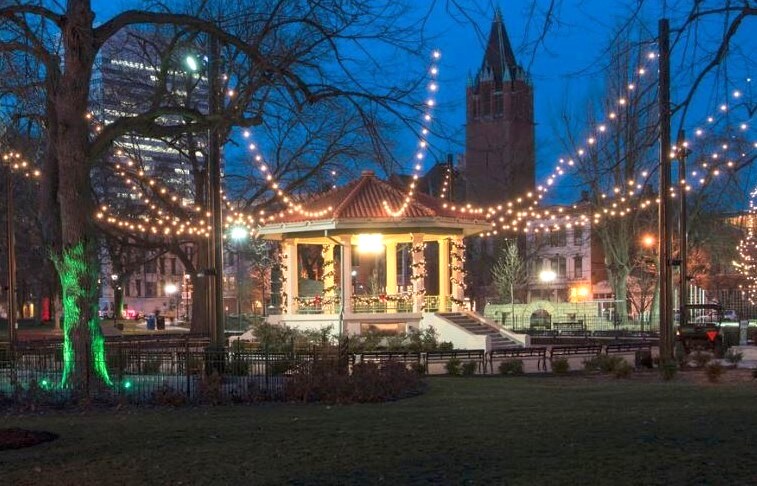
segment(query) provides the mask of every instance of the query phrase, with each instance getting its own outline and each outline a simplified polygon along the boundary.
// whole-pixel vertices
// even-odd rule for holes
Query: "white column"
[[[353,291],[352,286],[352,251],[351,236],[346,236],[341,238],[342,242],[341,259],[341,286],[342,290],[341,295],[343,309],[345,314],[352,312],[351,300]],[[344,328],[342,332],[347,331]]]
[[[440,311],[445,311],[445,304],[450,293],[450,241],[447,237],[438,241],[439,249],[438,263],[439,269],[439,299]]]
[[[397,242],[387,242],[386,245],[385,255],[386,267],[386,294],[398,294],[397,283]]]
[[[413,312],[422,312],[425,301],[425,284],[424,280],[425,274],[425,257],[422,249],[424,245],[424,235],[421,233],[412,233],[412,246],[411,250],[412,258],[412,271],[411,280],[413,288]]]
[[[285,240],[283,244],[284,263],[286,266],[286,270],[284,274],[286,278],[284,285],[284,291],[286,294],[286,302],[285,302],[287,313],[291,314],[295,313],[297,308],[295,303],[295,299],[298,295],[298,260],[296,240]]]
[[[324,291],[323,299],[332,300],[335,294],[334,286],[335,282],[334,245],[330,244],[324,245],[322,254],[324,261],[324,266],[323,271],[325,272],[323,277]]]
[[[464,288],[465,270],[464,272],[465,252],[463,246],[463,238],[458,236],[452,239],[452,252],[461,258],[453,258],[451,261],[451,274],[452,288],[451,297],[457,301],[462,301],[464,298]],[[453,302],[452,309],[454,313],[460,310],[460,304]]]

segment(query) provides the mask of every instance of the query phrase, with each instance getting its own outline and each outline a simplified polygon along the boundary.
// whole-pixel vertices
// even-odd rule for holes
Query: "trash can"
[[[165,316],[157,316],[156,321],[156,326],[157,330],[165,330]]]
[[[155,330],[156,323],[155,316],[151,315],[147,316],[146,320],[147,330]]]

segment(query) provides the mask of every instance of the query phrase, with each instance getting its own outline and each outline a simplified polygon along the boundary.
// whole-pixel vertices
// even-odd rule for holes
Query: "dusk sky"
[[[534,85],[537,153],[537,184],[542,182],[564,151],[560,138],[566,132],[560,116],[566,111],[580,121],[585,114],[585,107],[600,102],[608,96],[603,86],[602,69],[607,61],[603,53],[615,28],[630,15],[626,2],[609,2],[601,0],[568,0],[555,3],[554,20],[542,42],[534,47],[543,27],[545,2],[540,2],[532,13],[532,0],[514,0],[503,2],[488,0],[427,0],[413,5],[418,18],[430,12],[424,35],[430,45],[442,51],[440,86],[436,114],[438,127],[447,135],[447,139],[431,141],[440,157],[446,152],[464,153],[465,91],[467,79],[479,69],[483,55],[483,50],[496,7],[500,7],[517,59],[529,72]],[[724,88],[719,86],[711,90],[704,90],[688,118],[690,126],[716,108],[724,96]],[[639,31],[638,38],[654,40],[657,21],[666,2],[648,2],[640,14],[654,31]],[[98,17],[102,20],[134,3],[128,0],[118,0],[114,2],[95,1]],[[398,152],[409,152],[395,154],[399,160],[411,159],[415,139],[409,129],[407,135],[399,135]],[[744,28],[735,41],[745,53],[754,52],[757,42],[748,36],[749,29]],[[421,73],[427,66],[407,66],[407,71]],[[682,91],[681,87],[673,85],[673,102]],[[575,195],[574,188],[566,187],[563,191],[571,197]],[[574,126],[580,133],[581,121]]]

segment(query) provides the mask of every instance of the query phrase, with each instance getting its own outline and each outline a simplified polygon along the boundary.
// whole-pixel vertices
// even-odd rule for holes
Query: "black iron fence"
[[[73,366],[88,370],[97,369],[99,364],[107,371],[107,379],[93,371],[77,376],[78,380],[63,386],[64,372],[63,346],[60,341],[42,341],[19,343],[12,352],[6,343],[0,343],[0,396],[28,398],[53,402],[69,400],[79,394],[107,401],[146,402],[204,402],[273,400],[283,398],[287,379],[295,373],[306,373],[309,365],[316,360],[328,360],[337,365],[337,348],[324,348],[277,353],[232,347],[218,351],[209,350],[207,338],[190,336],[178,338],[153,336],[146,338],[137,336],[106,340],[105,363],[92,363],[90,355],[74,360]]]

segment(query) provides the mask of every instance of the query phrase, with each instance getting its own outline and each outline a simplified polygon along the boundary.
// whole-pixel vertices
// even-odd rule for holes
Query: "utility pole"
[[[6,169],[6,229],[8,280],[8,295],[7,310],[8,316],[7,320],[9,345],[11,349],[11,356],[15,349],[16,339],[16,266],[15,244],[14,223],[14,211],[13,176],[11,167],[8,165]]]
[[[676,147],[676,153],[678,162],[679,190],[679,243],[680,247],[679,256],[680,260],[679,269],[680,276],[679,289],[679,326],[683,326],[687,325],[688,313],[687,307],[688,301],[687,258],[687,222],[686,189],[687,185],[686,180],[686,159],[690,152],[685,145],[685,134],[682,129],[678,135]]]
[[[218,122],[213,120],[209,131],[208,148],[208,187],[211,216],[211,225],[212,231],[210,245],[212,272],[212,283],[209,287],[210,303],[209,307],[210,329],[210,347],[219,352],[224,348],[223,268],[222,212],[221,199],[221,151]],[[208,94],[209,98],[208,111],[211,117],[217,116],[219,112],[219,80],[220,72],[219,65],[220,51],[218,39],[213,35],[209,35],[208,81]]]
[[[673,360],[674,337],[673,326],[672,279],[671,255],[670,220],[671,139],[670,66],[669,26],[668,19],[661,19],[658,24],[659,40],[659,100],[660,150],[659,159],[660,163],[659,190],[660,199],[658,237],[660,268],[659,276],[660,280],[660,314],[659,318],[660,332],[660,356],[661,362],[667,362]]]

